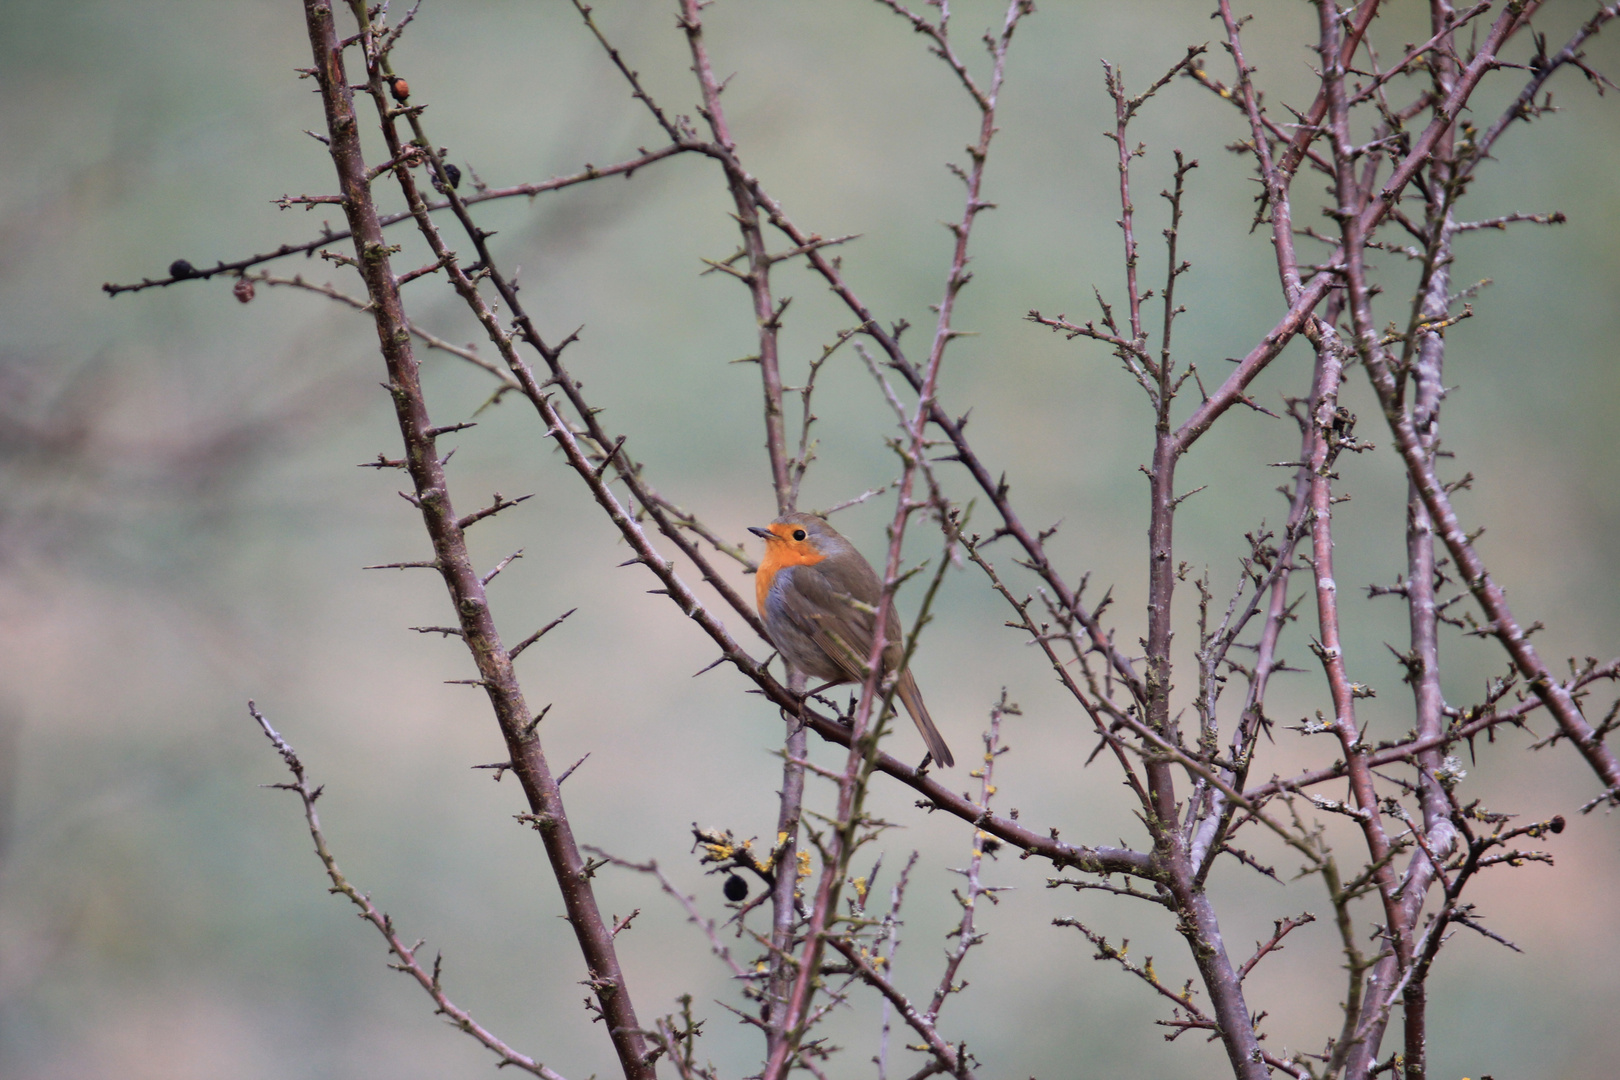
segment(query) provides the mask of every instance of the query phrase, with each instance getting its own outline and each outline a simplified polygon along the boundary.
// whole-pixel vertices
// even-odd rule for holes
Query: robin
[[[766,541],[765,552],[756,574],[757,604],[773,644],[791,666],[809,676],[830,681],[827,685],[864,681],[871,652],[876,606],[882,592],[881,580],[861,554],[822,517],[805,513],[788,513],[766,527],[752,527],[748,530]],[[910,669],[902,672],[895,691],[917,726],[934,761],[946,768],[954,765],[952,754],[930,717]],[[885,674],[891,673],[902,661],[904,634],[892,600],[886,608],[886,642],[882,658]]]

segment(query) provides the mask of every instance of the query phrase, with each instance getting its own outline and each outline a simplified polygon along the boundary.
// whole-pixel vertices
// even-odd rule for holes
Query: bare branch
[[[269,786],[293,792],[302,802],[307,827],[317,854],[332,884],[332,891],[344,896],[360,910],[361,917],[382,935],[396,961],[389,966],[414,979],[434,1001],[436,1014],[445,1016],[452,1026],[469,1035],[497,1055],[500,1067],[513,1066],[545,1080],[565,1080],[560,1074],[510,1047],[448,998],[441,986],[441,958],[436,958],[430,970],[423,967],[418,958],[419,945],[407,946],[397,935],[391,918],[374,906],[369,897],[351,884],[339,868],[325,838],[315,806],[324,787],[311,787],[301,761],[294,750],[258,710],[253,702],[248,702],[248,710],[282,758],[294,780]]]

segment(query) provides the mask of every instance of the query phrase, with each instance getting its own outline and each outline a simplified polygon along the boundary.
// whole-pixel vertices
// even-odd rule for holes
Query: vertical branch
[[[1409,958],[1410,944],[1407,923],[1396,894],[1396,879],[1390,863],[1390,843],[1381,821],[1379,802],[1364,739],[1357,723],[1354,703],[1357,689],[1347,674],[1340,638],[1331,520],[1333,465],[1346,437],[1345,413],[1337,406],[1337,393],[1343,377],[1341,348],[1335,334],[1323,333],[1317,356],[1317,381],[1310,418],[1312,434],[1310,504],[1312,547],[1311,564],[1315,575],[1319,638],[1312,644],[1327,677],[1334,713],[1330,728],[1338,740],[1346,762],[1357,822],[1363,831],[1378,890],[1383,901],[1388,932],[1403,967]]]
[[[900,943],[899,930],[899,916],[910,874],[920,854],[914,849],[891,890],[890,905],[874,943],[874,952],[879,945],[884,948],[882,958],[884,971],[891,974],[894,969],[894,960]],[[886,1074],[891,1020],[891,1002],[886,999],[883,1003],[878,1053],[875,1058],[877,1070],[877,1080],[887,1080]]]
[[[704,42],[700,0],[680,0],[680,25],[686,36],[702,98],[701,114],[710,126],[733,200],[748,268],[740,277],[749,290],[758,327],[758,356],[763,392],[766,445],[778,516],[795,511],[799,482],[808,463],[808,447],[799,460],[796,476],[786,442],[779,348],[780,318],[788,303],[774,301],[770,283],[771,257],[767,251],[758,206],[747,175],[742,169],[721,101],[723,85],[716,77]],[[773,886],[770,973],[766,986],[767,1058],[773,1057],[786,1038],[787,999],[796,971],[791,962],[798,911],[798,848],[804,786],[804,764],[809,749],[803,718],[782,710],[786,729],[782,785],[779,795],[775,851],[778,869]],[[789,670],[789,689],[798,694],[805,689],[805,675]],[[806,397],[805,434],[811,421]]]
[[[995,130],[995,109],[1005,70],[1006,53],[1019,21],[1034,10],[1032,0],[1010,0],[1000,36],[985,38],[994,62],[989,90],[979,93],[970,80],[965,80],[981,112],[979,141],[969,149],[971,164],[964,178],[967,192],[962,219],[951,228],[956,240],[928,363],[922,376],[917,405],[907,424],[902,451],[903,464],[879,600],[875,606],[872,648],[866,659],[867,674],[852,722],[848,757],[839,781],[837,807],[811,912],[799,968],[783,1021],[784,1037],[774,1048],[763,1074],[764,1080],[779,1080],[787,1074],[801,1038],[825,944],[825,936],[851,856],[866,779],[872,768],[883,717],[881,710],[873,731],[873,709],[888,709],[893,690],[879,694],[884,677],[883,653],[893,628],[888,626],[888,613],[901,576],[901,555],[905,530],[912,514],[932,501],[914,498],[915,479],[925,451],[925,430],[933,412],[940,369],[947,346],[956,335],[951,322],[956,297],[971,278],[966,269],[970,230],[978,214],[991,205],[981,199],[983,172]],[[937,507],[949,546],[955,541],[944,507]],[[943,23],[936,31],[942,54],[949,60]],[[696,15],[695,0],[685,1]],[[950,559],[942,557],[941,575]],[[892,681],[901,672],[887,673]]]
[[[700,0],[680,0],[679,22],[686,35],[703,101],[699,111],[709,125],[717,146],[724,152],[715,156],[724,169],[733,199],[748,265],[747,273],[739,275],[749,289],[758,326],[758,357],[763,383],[766,442],[779,515],[796,510],[784,422],[783,393],[778,346],[781,315],[788,302],[777,303],[772,296],[769,274],[772,260],[766,248],[759,211],[747,174],[742,171],[720,100],[724,85],[715,77],[703,38]]]
[[[1233,784],[1241,790],[1264,722],[1264,698],[1276,661],[1276,647],[1289,613],[1288,586],[1296,547],[1302,537],[1311,489],[1309,458],[1312,434],[1308,415],[1302,422],[1302,443],[1289,514],[1273,577],[1267,613],[1263,623],[1245,704],[1232,738]],[[1241,43],[1241,20],[1234,15],[1229,0],[1221,0],[1218,11],[1228,38],[1224,44],[1234,63],[1239,103],[1249,123],[1258,176],[1263,188],[1261,214],[1269,211],[1274,251],[1285,299],[1298,311],[1305,291],[1300,275],[1294,245],[1290,191],[1292,165],[1274,162],[1267,123]],[[1235,808],[1217,792],[1212,801],[1211,810],[1200,828],[1192,857],[1201,882],[1212,868]],[[1377,0],[1369,0],[1361,9],[1352,40],[1357,41],[1378,10]],[[1305,128],[1300,129],[1301,151],[1311,140]],[[1325,96],[1318,103],[1325,109]],[[1353,42],[1346,45],[1353,52]]]
[[[1177,802],[1171,753],[1151,750],[1143,755],[1150,804],[1144,808],[1157,862],[1163,867],[1163,883],[1179,916],[1178,929],[1186,939],[1215,1010],[1217,1028],[1235,1075],[1246,1080],[1262,1080],[1269,1075],[1237,970],[1227,954],[1216,913],[1197,876],[1178,825]],[[1167,348],[1160,361],[1144,362],[1153,382],[1147,387],[1154,414],[1154,450],[1149,476],[1150,498],[1147,632],[1143,698],[1146,729],[1165,747],[1180,746],[1170,715],[1172,611],[1176,569],[1173,557],[1173,522],[1178,499],[1174,491],[1175,466],[1186,447],[1171,424],[1171,405],[1184,376],[1177,377]],[[1142,96],[1127,97],[1121,76],[1105,64],[1106,86],[1115,104],[1115,130],[1108,135],[1117,147],[1130,321],[1136,349],[1142,349],[1139,293],[1135,275],[1134,209],[1130,190],[1130,161],[1141,152],[1130,148],[1127,126],[1136,109],[1198,55],[1194,50]]]
[[[979,898],[986,897],[993,903],[997,902],[996,887],[982,885],[980,874],[988,835],[976,829],[968,866],[960,871],[966,882],[966,891],[954,891],[962,911],[961,921],[949,934],[957,939],[955,948],[949,953],[943,974],[925,1015],[930,1022],[936,1021],[949,995],[962,989],[956,978],[962,963],[971,949],[985,939],[977,929],[975,919]],[[987,813],[997,788],[994,781],[994,760],[1008,750],[1000,743],[1000,729],[1003,716],[1020,714],[1017,707],[1008,702],[1005,687],[1000,700],[991,710],[989,730],[983,734],[984,750],[982,767],[969,772],[980,780],[979,803]]]
[[[1501,65],[1497,53],[1541,6],[1541,0],[1523,0],[1508,5],[1480,42],[1470,63],[1461,71],[1451,94],[1434,107],[1435,118],[1414,140],[1375,198],[1368,199],[1361,213],[1360,229],[1365,236],[1388,216],[1402,190],[1423,167],[1440,136],[1451,127],[1483,75]],[[1319,274],[1303,287],[1285,315],[1239,363],[1218,389],[1183,422],[1176,432],[1177,447],[1185,451],[1230,407],[1247,400],[1243,391],[1281,352],[1288,342],[1312,321],[1314,310],[1327,295],[1335,277],[1331,274]],[[1338,250],[1326,261],[1329,266],[1337,265],[1344,253]],[[1361,14],[1369,16],[1376,11],[1376,3],[1363,4]],[[1313,129],[1301,128],[1301,135]],[[1337,55],[1344,57],[1342,45]]]
[[[1290,179],[1302,162],[1312,142],[1323,134],[1322,121],[1327,114],[1328,100],[1325,86],[1318,90],[1316,97],[1279,163],[1279,172]],[[1380,0],[1366,0],[1357,6],[1355,19],[1339,48],[1336,59],[1341,66],[1349,63],[1369,26],[1379,13]],[[1223,2],[1222,7],[1224,17],[1228,5]]]
[[[1413,418],[1428,465],[1432,468],[1439,441],[1439,411],[1444,392],[1442,379],[1445,344],[1442,332],[1419,328],[1443,320],[1449,311],[1453,187],[1455,168],[1455,133],[1448,129],[1436,146],[1428,174],[1426,278],[1416,299],[1411,341],[1417,345],[1410,369],[1414,383]],[[1414,698],[1417,738],[1432,739],[1445,727],[1445,705],[1440,683],[1436,564],[1433,521],[1415,483],[1409,481],[1407,516],[1407,596],[1411,646],[1407,661]],[[1416,753],[1418,793],[1426,842],[1414,852],[1401,899],[1409,926],[1415,925],[1434,875],[1440,871],[1426,852],[1445,858],[1452,850],[1456,837],[1446,796],[1435,775],[1444,761],[1444,749],[1438,746]],[[1423,1080],[1426,1076],[1426,978],[1415,973],[1403,996],[1404,1058],[1406,1080]],[[1443,100],[1449,96],[1457,75],[1454,38],[1449,29],[1456,16],[1450,0],[1430,0],[1432,30],[1442,36],[1429,61],[1435,98]]]
[[[1363,1016],[1366,973],[1371,964],[1364,955],[1349,906],[1358,893],[1342,881],[1334,858],[1328,853],[1322,861],[1320,869],[1329,898],[1335,909],[1335,924],[1339,934],[1341,948],[1346,960],[1345,966],[1347,983],[1340,1034],[1334,1042],[1324,1070],[1325,1077],[1339,1076],[1350,1053],[1358,1047],[1355,1035]]]
[[[784,708],[781,712],[786,725],[782,787],[779,794],[776,842],[776,872],[773,884],[769,974],[765,987],[766,1003],[767,1059],[786,1038],[787,1001],[797,970],[792,960],[795,942],[794,929],[799,920],[798,849],[804,791],[805,765],[808,749],[806,724]],[[796,671],[789,674],[789,689],[795,693],[804,693],[805,677]]]
[[[1134,109],[1125,92],[1122,77],[1108,62],[1104,60],[1105,82],[1115,106],[1115,131],[1104,133],[1116,146],[1121,215],[1117,222],[1122,231],[1123,253],[1131,340],[1139,353],[1145,340],[1141,315],[1141,298],[1137,276],[1138,253],[1134,232],[1134,207],[1130,192],[1130,162],[1141,150],[1132,150],[1126,139],[1128,124]]]
[[[1289,188],[1291,170],[1274,164],[1258,97],[1250,77],[1253,70],[1246,63],[1241,45],[1239,20],[1233,15],[1230,0],[1220,0],[1219,13],[1227,34],[1226,47],[1234,60],[1241,103],[1249,122],[1260,180],[1264,188],[1264,208],[1269,209],[1272,226],[1272,240],[1285,298],[1291,304],[1297,301],[1303,289],[1295,255]],[[1362,5],[1360,28],[1364,29],[1378,9],[1377,0],[1370,0]],[[1300,137],[1308,140],[1307,127],[1301,127]]]
[[[1308,463],[1312,434],[1308,416],[1301,421],[1302,444],[1281,545],[1277,549],[1266,596],[1266,611],[1257,643],[1255,663],[1249,677],[1244,705],[1230,743],[1230,757],[1233,767],[1228,775],[1233,789],[1243,790],[1259,739],[1267,723],[1264,706],[1267,689],[1278,664],[1277,647],[1285,624],[1292,618],[1293,606],[1287,596],[1298,545],[1304,535],[1311,488]],[[1211,793],[1210,809],[1201,822],[1188,850],[1199,883],[1204,881],[1213,867],[1238,806],[1217,789]]]
[[[1338,740],[1347,766],[1351,790],[1386,919],[1385,930],[1398,967],[1404,970],[1412,961],[1410,927],[1397,895],[1390,848],[1364,740],[1354,712],[1357,690],[1348,676],[1340,636],[1332,536],[1333,466],[1342,449],[1357,449],[1353,436],[1353,417],[1338,407],[1338,390],[1343,378],[1343,350],[1336,332],[1323,324],[1317,347],[1317,383],[1312,401],[1311,500],[1312,564],[1316,582],[1319,637],[1314,647],[1326,673],[1334,711],[1331,727]],[[1318,2],[1321,31],[1320,44],[1335,176],[1336,217],[1341,223],[1341,245],[1348,270],[1347,290],[1352,308],[1360,299],[1367,236],[1360,211],[1363,193],[1356,181],[1344,85],[1345,67],[1340,50],[1341,14],[1331,0]],[[1352,1063],[1363,1052],[1376,1057],[1378,1042],[1369,1040],[1352,1050]],[[1371,986],[1369,995],[1388,987]]]
[[[1567,737],[1605,785],[1604,799],[1620,802],[1620,759],[1586,720],[1571,690],[1553,677],[1511,609],[1504,592],[1489,573],[1453,509],[1447,489],[1439,479],[1412,413],[1405,406],[1395,364],[1375,338],[1370,308],[1353,308],[1358,347],[1411,481],[1463,580],[1488,619],[1485,629],[1499,640],[1517,669],[1554,718],[1563,737]],[[1524,24],[1539,5],[1531,2],[1505,10],[1473,61],[1459,75],[1446,106],[1466,92],[1483,56],[1493,53],[1511,32]],[[1566,57],[1605,21],[1620,12],[1620,5],[1603,9],[1586,24],[1559,57]],[[1361,214],[1366,222],[1378,208],[1377,201]],[[1449,121],[1457,111],[1448,107],[1441,114]],[[1545,75],[1538,71],[1532,82],[1540,86]],[[1500,123],[1489,132],[1493,138],[1506,124]],[[1525,105],[1521,99],[1509,111],[1522,111]]]
[[[600,914],[561,799],[506,650],[494,625],[481,576],[473,569],[450,497],[410,340],[410,331],[369,186],[355,110],[330,0],[304,0],[304,10],[316,75],[325,108],[330,150],[354,242],[357,268],[365,282],[389,379],[388,386],[405,446],[405,464],[414,486],[413,504],[420,510],[465,640],[478,668],[479,680],[489,697],[563,897],[565,909],[587,964],[590,981],[626,1078],[650,1080],[654,1072],[645,1059],[645,1046],[609,931]],[[387,111],[366,28],[365,39],[372,94],[381,110]],[[363,2],[354,11],[363,30],[368,26]]]
[[[1173,330],[1175,319],[1186,310],[1175,303],[1175,289],[1177,280],[1191,268],[1191,263],[1184,260],[1178,262],[1178,247],[1183,214],[1183,202],[1186,176],[1199,165],[1196,160],[1186,160],[1180,150],[1174,150],[1176,168],[1173,177],[1173,189],[1161,192],[1161,196],[1167,199],[1171,208],[1170,226],[1165,230],[1167,265],[1162,301],[1163,314],[1160,349],[1160,365],[1165,368],[1170,367]]]

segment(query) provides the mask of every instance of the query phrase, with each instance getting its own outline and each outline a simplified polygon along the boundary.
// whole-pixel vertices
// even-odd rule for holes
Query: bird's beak
[[[775,535],[768,529],[764,527],[750,526],[747,530],[760,538],[768,540],[775,539]]]

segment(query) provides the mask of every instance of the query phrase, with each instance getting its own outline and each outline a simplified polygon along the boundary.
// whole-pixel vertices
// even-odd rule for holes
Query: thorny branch
[[[982,115],[977,143],[968,147],[969,168],[956,171],[967,191],[961,220],[950,227],[956,241],[929,355],[918,390],[920,400],[905,427],[900,478],[880,594],[873,623],[871,651],[865,662],[867,673],[850,727],[849,753],[838,786],[837,804],[800,956],[799,969],[782,1018],[782,1039],[771,1048],[762,1080],[780,1080],[787,1075],[807,1030],[806,1023],[827,932],[861,832],[866,784],[874,770],[878,739],[893,701],[896,672],[890,672],[887,686],[882,687],[888,611],[902,575],[902,546],[907,525],[916,511],[932,506],[948,538],[938,574],[945,572],[956,539],[949,509],[936,498],[914,498],[913,491],[925,447],[925,431],[936,395],[946,347],[958,334],[951,321],[957,297],[970,278],[966,268],[971,230],[979,214],[993,206],[982,198],[984,169],[996,128],[996,105],[1004,77],[1007,52],[1020,21],[1033,10],[1032,0],[1010,0],[999,36],[984,36],[992,58],[992,75],[987,91],[968,84]],[[941,578],[937,574],[900,666],[903,671]],[[696,0],[685,0],[689,36],[697,15]],[[942,6],[937,41],[945,39],[947,11]]]
[[[461,636],[478,666],[479,680],[490,700],[564,900],[596,1000],[627,1078],[651,1078],[643,1036],[618,962],[611,932],[602,919],[563,804],[508,654],[495,627],[485,591],[486,579],[475,572],[449,491],[410,342],[409,326],[365,172],[353,91],[347,79],[343,45],[338,40],[333,9],[328,0],[304,0],[305,19],[326,116],[329,145],[354,240],[356,267],[366,284],[414,490],[414,500],[434,546],[435,560],[460,621]],[[399,181],[420,222],[427,218],[394,130],[395,119],[382,84],[381,56],[375,52],[368,10],[359,2],[350,5],[363,45],[368,90],[377,108]],[[454,260],[446,260],[446,271],[460,274]]]
[[[445,1016],[451,1025],[471,1036],[498,1056],[500,1067],[511,1066],[546,1080],[565,1080],[557,1072],[513,1049],[476,1021],[463,1009],[453,1003],[444,992],[441,981],[442,957],[435,957],[431,968],[424,967],[418,957],[422,942],[409,946],[398,936],[391,918],[375,906],[368,895],[359,891],[341,871],[327,843],[315,805],[325,787],[311,785],[301,761],[294,750],[259,711],[253,702],[248,702],[249,712],[280,755],[293,777],[293,781],[266,785],[272,788],[291,791],[300,798],[308,831],[335,893],[343,895],[360,910],[361,917],[382,935],[396,961],[390,966],[414,979],[434,1001],[436,1014]]]
[[[1285,122],[1270,113],[1242,37],[1247,19],[1221,0],[1215,13],[1234,71],[1229,84],[1206,72],[1197,46],[1134,97],[1116,65],[1103,65],[1113,116],[1124,268],[1122,321],[1099,291],[1100,324],[1029,313],[1036,324],[1113,349],[1152,412],[1146,623],[1139,656],[1120,648],[1103,618],[1113,594],[1089,606],[1046,551],[1052,530],[1032,530],[941,399],[941,378],[977,215],[993,207],[983,186],[1010,40],[1033,4],[1011,0],[1000,31],[984,35],[991,70],[980,76],[953,43],[949,3],[929,0],[937,16],[878,0],[926,40],[978,110],[979,136],[953,171],[967,190],[927,356],[913,361],[899,344],[905,322],[880,322],[827,250],[850,241],[802,230],[742,162],[696,0],[677,0],[706,132],[660,104],[580,0],[574,7],[669,142],[616,165],[539,183],[465,193],[392,66],[391,51],[416,9],[389,29],[386,4],[349,3],[359,32],[338,41],[329,0],[304,0],[315,65],[341,194],[282,196],[281,207],[341,205],[350,228],[201,270],[179,260],[166,278],[105,287],[109,295],[217,276],[323,294],[375,319],[406,455],[367,464],[405,470],[434,548],[433,559],[383,564],[438,569],[452,595],[458,625],[418,628],[464,641],[490,698],[532,811],[522,817],[540,830],[624,1075],[649,1078],[662,1057],[682,1076],[713,1076],[693,1056],[700,1025],[690,1010],[639,1026],[613,948],[630,919],[603,921],[557,789],[510,661],[561,619],[505,650],[490,618],[485,588],[510,558],[482,576],[469,563],[462,531],[522,498],[455,515],[435,439],[470,424],[432,425],[420,385],[412,338],[477,366],[530,404],[568,464],[659,586],[787,722],[776,838],[765,872],[773,917],[755,970],[733,955],[715,923],[654,864],[607,860],[657,877],[761,1009],[741,1017],[766,1035],[764,1078],[779,1080],[796,1068],[820,1077],[830,1049],[811,1034],[821,1018],[850,999],[831,974],[869,984],[922,1040],[926,1074],[971,1075],[977,1060],[939,1035],[936,1022],[969,949],[982,942],[974,906],[997,891],[978,880],[983,856],[1002,843],[1088,876],[1049,883],[1148,900],[1173,911],[1198,973],[1178,991],[1074,918],[1099,952],[1174,1003],[1168,1038],[1197,1029],[1223,1041],[1234,1076],[1369,1077],[1399,1066],[1408,1080],[1426,1076],[1426,978],[1453,924],[1509,945],[1460,895],[1479,870],[1552,858],[1510,844],[1562,830],[1563,819],[1510,829],[1507,816],[1459,800],[1456,746],[1546,710],[1558,730],[1538,747],[1568,740],[1605,784],[1586,808],[1620,801],[1620,766],[1607,742],[1615,713],[1593,728],[1580,704],[1598,683],[1620,680],[1620,662],[1573,664],[1567,680],[1553,678],[1460,524],[1439,466],[1445,330],[1462,317],[1451,289],[1456,233],[1564,216],[1514,213],[1470,224],[1455,209],[1506,129],[1551,111],[1543,87],[1558,69],[1576,67],[1601,91],[1609,81],[1585,62],[1583,47],[1620,9],[1604,5],[1555,53],[1537,36],[1524,88],[1483,135],[1462,122],[1472,95],[1542,5],[1536,0],[1466,8],[1432,0],[1429,36],[1383,65],[1370,37],[1380,0],[1347,9],[1319,0],[1318,92]],[[543,340],[470,209],[485,201],[560,191],[691,152],[719,165],[742,245],[708,267],[745,285],[756,326],[768,463],[778,512],[793,510],[813,454],[811,397],[821,368],[845,342],[864,336],[917,398],[908,406],[858,343],[899,421],[899,480],[850,502],[895,492],[869,673],[848,715],[824,715],[799,681],[779,682],[742,647],[654,544],[661,534],[739,617],[764,636],[752,604],[715,569],[704,546],[753,568],[745,550],[653,488],[626,435],[609,433],[561,359],[573,339]],[[1148,851],[1067,844],[989,811],[1004,698],[992,715],[977,800],[879,751],[895,693],[880,664],[887,602],[906,579],[903,540],[919,510],[938,520],[945,546],[904,653],[907,663],[958,546],[1009,606],[1119,766],[1144,828]],[[1268,224],[1285,311],[1214,389],[1172,349],[1186,182],[1196,163],[1175,152],[1165,281],[1157,293],[1142,286],[1132,168],[1148,151],[1130,139],[1131,120],[1183,72],[1237,106],[1259,187],[1254,225]],[[1175,558],[1176,466],[1235,404],[1272,416],[1249,391],[1299,334],[1312,344],[1311,393],[1287,403],[1302,432],[1283,526],[1252,531],[1224,615],[1214,602],[1209,571],[1193,579],[1199,595],[1195,740],[1174,697],[1175,590],[1190,570]],[[1348,607],[1334,572],[1333,508],[1345,499],[1340,455],[1367,451],[1338,390],[1355,364],[1367,371],[1409,482],[1405,576],[1370,593],[1405,598],[1411,641],[1397,657],[1413,690],[1414,725],[1406,736],[1373,745],[1355,707],[1372,689],[1352,679],[1342,640]],[[1323,880],[1347,963],[1343,1027],[1319,1055],[1271,1055],[1243,983],[1258,962],[1314,917],[1285,918],[1242,966],[1231,962],[1206,882],[1223,851],[1248,870],[1275,877],[1260,849],[1233,845],[1252,824]],[[870,880],[852,878],[854,854],[889,826],[863,809],[873,774],[893,777],[975,829],[955,947],[926,1009],[896,988],[890,975],[900,888],[882,925],[864,913]],[[1296,729],[1329,736],[1341,759],[1285,778],[1249,783],[1271,723],[1265,696],[1304,596],[1289,596],[1294,569],[1312,571],[1314,635],[1332,715]],[[853,316],[796,387],[786,385],[781,331],[789,303],[774,291],[771,268],[801,258]],[[444,1013],[512,1065],[553,1077],[467,1020],[329,858],[298,760],[254,709],[296,779],[322,863]],[[1446,624],[1498,639],[1514,665],[1477,706],[1451,707],[1440,690],[1440,636]],[[500,363],[426,332],[404,314],[402,286],[443,278],[482,325]],[[1398,251],[1422,269],[1404,332],[1376,328],[1371,251]],[[315,251],[364,280],[365,297],[253,268]],[[1329,178],[1334,236],[1297,226],[1292,183],[1304,162]],[[934,466],[959,462],[998,518],[989,538],[961,535],[965,518]],[[433,254],[426,265],[395,275],[382,229],[411,221]],[[1041,606],[997,571],[981,549],[1007,536],[1019,547],[1015,562],[1038,578]],[[361,155],[355,91],[373,99],[387,158],[368,168]],[[1365,852],[1335,854],[1309,807],[1353,819]],[[806,769],[836,784],[836,808],[824,817],[803,809]],[[807,732],[848,749],[841,771],[809,763]],[[1248,686],[1230,734],[1220,732],[1222,688],[1234,674]],[[381,217],[370,187],[392,178],[409,208]],[[1366,948],[1353,905],[1375,894],[1383,917]],[[465,263],[433,215],[448,209],[476,258]],[[1381,1038],[1400,1004],[1402,1052],[1379,1065]],[[1330,255],[1305,267],[1294,248],[1301,234],[1328,241]],[[790,447],[785,395],[802,397],[796,454]],[[366,82],[349,86],[343,57],[359,51]],[[1143,308],[1156,294],[1164,309],[1156,344]],[[1189,379],[1200,393],[1190,409],[1175,402]],[[1345,801],[1311,790],[1346,779]],[[1413,238],[1394,245],[1379,235],[1389,225]],[[538,375],[519,348],[533,348],[545,366]],[[444,198],[426,198],[418,170]],[[1397,101],[1410,79],[1427,84]],[[330,246],[352,238],[353,257]]]

